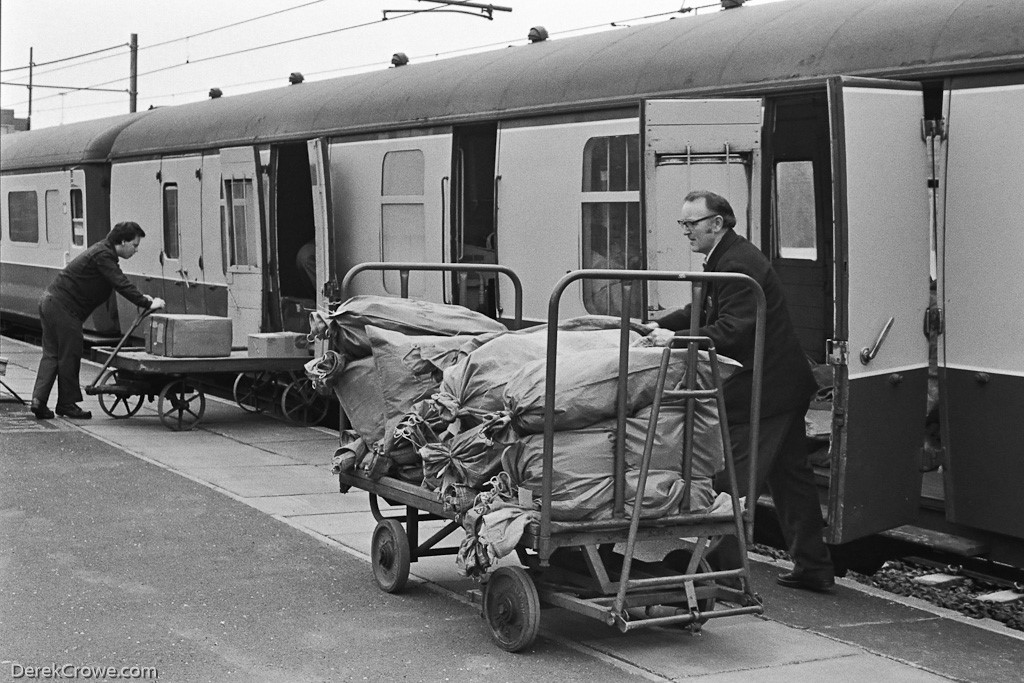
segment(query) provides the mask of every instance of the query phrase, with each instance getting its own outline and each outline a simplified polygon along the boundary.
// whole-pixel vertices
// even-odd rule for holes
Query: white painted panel
[[[32,265],[43,265],[58,269],[66,265],[65,252],[70,251],[71,237],[70,207],[68,195],[69,177],[67,172],[49,172],[45,173],[19,175],[4,175],[0,187],[0,217],[2,217],[2,263]],[[35,191],[36,195],[39,224],[39,244],[10,241],[8,192]],[[59,218],[60,232],[47,243],[45,238],[46,232],[46,190],[57,189],[60,195],[61,213]]]
[[[200,284],[201,278],[200,260],[203,254],[203,247],[201,199],[201,181],[197,176],[197,172],[202,166],[202,155],[191,155],[186,157],[164,158],[162,162],[162,184],[175,183],[177,188],[179,244],[179,259],[165,259],[164,269],[165,277],[177,287],[190,289]],[[195,292],[187,293],[189,302],[198,299]],[[187,313],[203,313],[189,308]]]
[[[727,197],[737,219],[736,234],[750,238],[749,212],[751,199],[750,167],[740,163],[728,163],[708,163],[685,165],[665,165],[657,167],[653,179],[648,178],[649,183],[653,182],[653,202],[649,193],[647,221],[649,269],[656,270],[702,272],[704,255],[693,252],[678,222],[684,197],[692,190],[708,190]],[[649,306],[657,318],[657,312],[681,307],[690,302],[691,288],[690,283],[657,282],[650,285]]]
[[[202,278],[207,286],[225,284],[224,248],[220,214],[221,206],[220,194],[221,190],[219,160],[216,154],[205,153],[202,158],[201,204],[201,227],[204,268]]]
[[[1024,376],[1024,278],[1020,277],[1024,252],[1024,85],[1005,86],[951,91],[949,98],[944,241],[940,235],[940,261],[939,280],[946,320],[944,342],[940,347],[946,367]]]
[[[448,217],[448,198],[441,195],[451,187],[446,180],[450,177],[452,136],[445,134],[331,144],[330,150],[331,178],[336,257],[341,269],[338,274],[339,282],[353,265],[363,262],[383,260],[381,236],[382,204],[394,203],[394,198],[382,198],[383,158],[389,151],[422,150],[424,158],[423,205],[424,226],[423,261],[433,263],[443,262],[443,246],[447,230],[444,224]],[[437,273],[413,273],[410,277],[410,292],[432,301],[442,301],[444,275]],[[384,275],[367,273],[356,276],[352,291],[342,296],[356,293],[385,295]]]
[[[922,321],[929,302],[928,195],[924,179],[927,166],[925,146],[921,138],[922,97],[920,91],[845,87],[843,91],[843,105],[846,167],[848,251],[849,379],[927,366],[928,356],[927,338],[922,334]],[[894,322],[876,357],[865,365],[859,358],[862,349],[872,347],[890,317]]]
[[[140,249],[132,259],[121,263],[123,272],[158,279],[162,273],[159,261],[162,225],[161,182],[156,178],[160,168],[160,160],[114,163],[111,170],[111,226],[124,221],[136,221],[148,235],[141,242]]]
[[[542,320],[547,318],[548,301],[554,285],[567,272],[581,267],[581,226],[583,201],[596,201],[594,194],[582,192],[583,157],[586,142],[593,137],[638,134],[638,119],[621,119],[607,121],[499,129],[497,169],[501,178],[498,184],[497,239],[499,263],[514,269],[523,281],[523,318]],[[575,283],[563,294],[559,312],[562,318],[585,314],[581,287]],[[499,277],[501,303],[506,315],[511,315],[514,290],[506,277]],[[638,202],[640,192],[628,193]]]

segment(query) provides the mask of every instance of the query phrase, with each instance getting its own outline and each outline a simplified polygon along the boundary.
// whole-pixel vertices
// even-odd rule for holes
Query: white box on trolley
[[[312,350],[305,334],[289,332],[274,332],[248,334],[248,357],[272,358],[291,357],[300,357],[307,358],[312,355]]]

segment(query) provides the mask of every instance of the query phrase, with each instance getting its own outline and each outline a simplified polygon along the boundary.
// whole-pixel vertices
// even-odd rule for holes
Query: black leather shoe
[[[33,404],[30,409],[37,419],[43,420],[44,419],[50,419],[54,418],[54,412],[45,406],[43,405]]]
[[[831,592],[835,585],[834,578],[828,577],[822,578],[810,576],[796,571],[783,574],[777,577],[777,583],[785,587],[804,589],[813,591],[826,593]]]
[[[73,419],[91,419],[92,415],[91,411],[83,410],[77,405],[73,405],[65,407],[58,406],[56,409],[56,414],[62,417],[65,417]]]

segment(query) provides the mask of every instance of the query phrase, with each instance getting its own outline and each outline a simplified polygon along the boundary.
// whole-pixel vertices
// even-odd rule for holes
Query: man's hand
[[[161,298],[157,297],[153,297],[151,300],[149,310],[154,311],[164,309],[166,305],[165,301]]]
[[[663,347],[668,346],[671,342],[675,335],[674,331],[658,327],[654,329],[644,338],[650,340],[652,346]]]

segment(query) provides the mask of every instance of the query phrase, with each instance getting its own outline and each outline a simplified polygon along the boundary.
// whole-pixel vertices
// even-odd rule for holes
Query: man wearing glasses
[[[782,286],[767,257],[756,246],[733,231],[737,219],[727,199],[709,191],[693,191],[684,198],[679,223],[692,251],[705,255],[704,271],[743,273],[760,283],[767,301],[764,343],[764,359],[756,482],[758,492],[769,487],[795,569],[777,578],[782,586],[828,592],[834,586],[834,571],[829,553],[822,539],[822,519],[813,471],[807,461],[804,416],[817,386],[790,320]],[[698,334],[710,337],[719,353],[739,361],[744,368],[724,382],[726,411],[738,482],[744,495],[750,463],[750,405],[756,304],[748,289],[739,283],[707,283]],[[657,320],[661,328],[685,335],[689,333],[690,304]],[[717,551],[718,562],[723,568],[740,567],[739,549],[734,537],[725,538]],[[717,490],[729,490],[724,471],[715,482]]]

